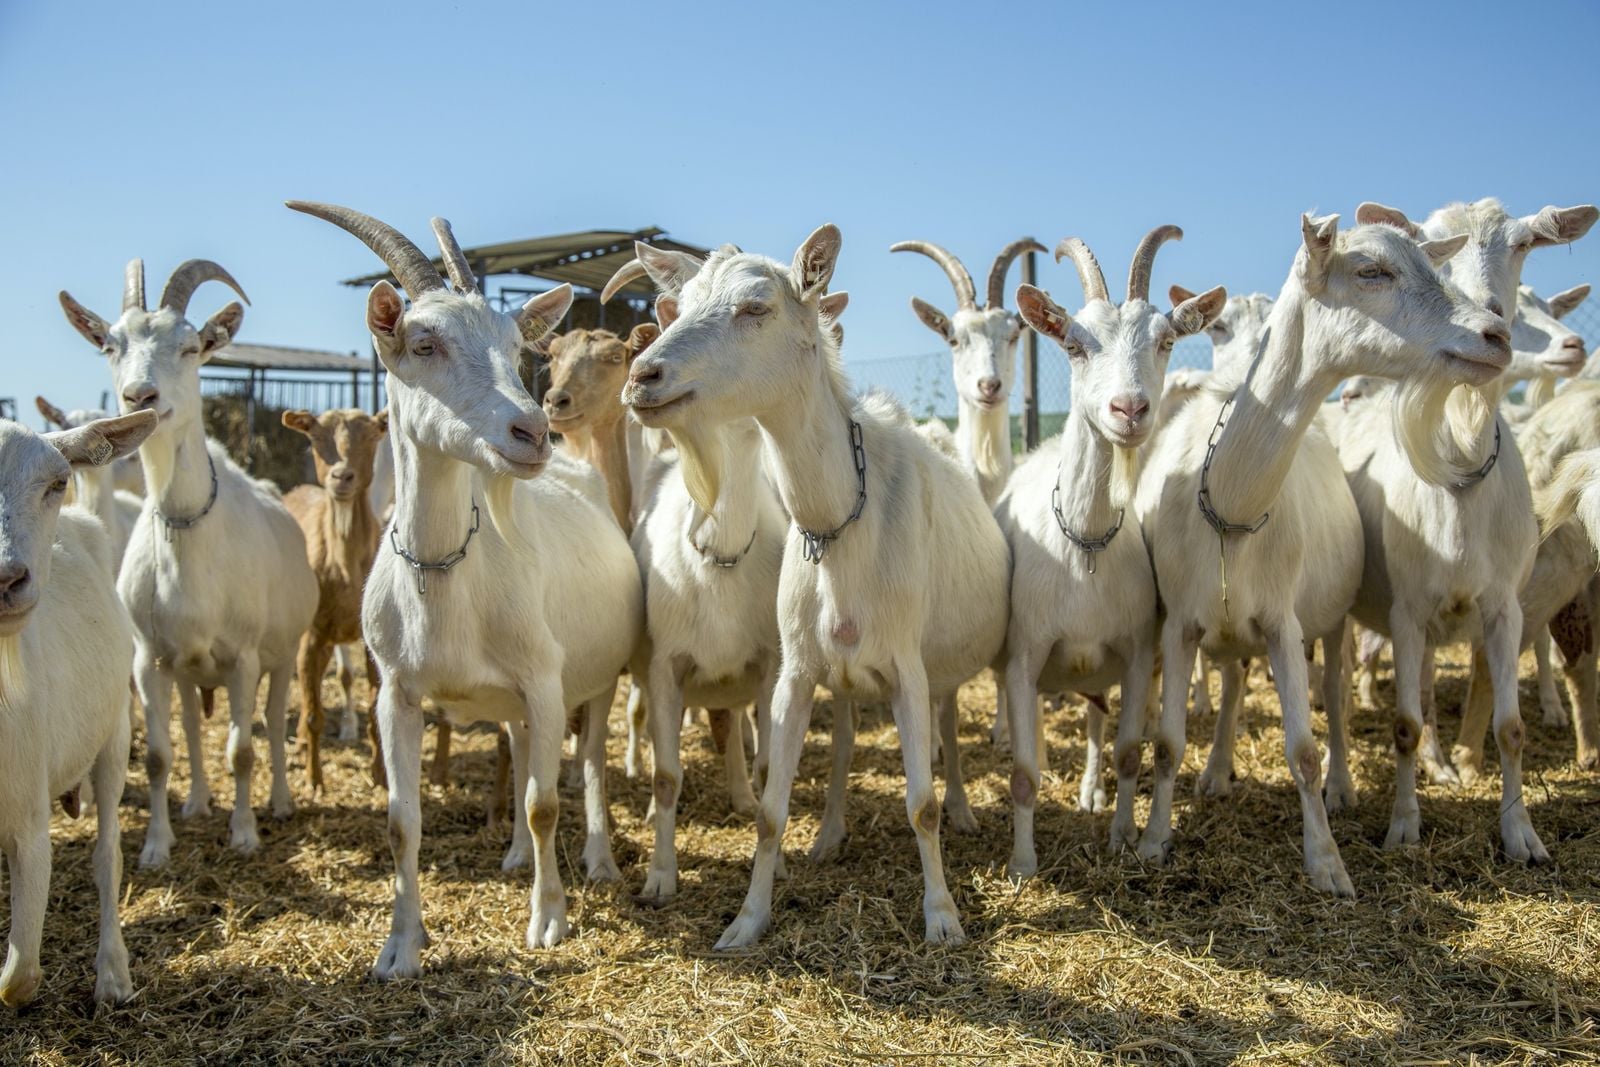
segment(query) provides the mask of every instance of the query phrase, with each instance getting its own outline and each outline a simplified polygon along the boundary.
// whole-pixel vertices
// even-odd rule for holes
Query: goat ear
[[[1335,250],[1339,215],[1332,215],[1316,218],[1302,214],[1302,235],[1307,254],[1304,284],[1308,292],[1315,293],[1321,290],[1326,281]]]
[[[626,343],[627,349],[627,361],[630,362],[648,348],[661,335],[661,327],[653,323],[642,323],[635,326],[630,333]]]
[[[1591,204],[1566,208],[1546,207],[1536,214],[1523,220],[1535,232],[1533,247],[1542,247],[1573,242],[1586,234],[1600,216],[1600,209]]]
[[[228,345],[237,334],[242,324],[244,310],[241,304],[235,300],[209,318],[199,332],[202,362],[206,362],[220,350]]]
[[[404,313],[404,305],[398,290],[385,279],[376,283],[369,292],[367,304],[366,321],[370,333],[386,340],[396,340]]]
[[[1423,241],[1419,243],[1421,248],[1435,268],[1440,267],[1463,248],[1469,239],[1469,235],[1461,234],[1455,236],[1433,241]]]
[[[819,302],[819,313],[833,319],[837,319],[847,308],[849,301],[849,293],[844,290],[823,296]]]
[[[1023,284],[1017,289],[1015,300],[1018,312],[1024,321],[1037,332],[1064,347],[1071,320],[1070,315],[1052,300],[1048,294],[1031,285]]]
[[[1588,296],[1591,288],[1589,284],[1580,284],[1550,297],[1548,301],[1552,314],[1555,318],[1560,319],[1583,303]]]
[[[159,418],[153,410],[141,410],[129,414],[93,421],[76,428],[44,434],[44,438],[55,447],[72,466],[102,466],[136,450],[156,427]]]
[[[309,436],[316,421],[309,411],[297,409],[284,411],[281,416],[282,425],[290,429]]]
[[[836,225],[828,223],[815,230],[796,251],[792,267],[793,274],[803,300],[810,300],[826,294],[827,286],[832,277],[842,245],[842,234]]]
[[[64,290],[59,292],[59,300],[68,321],[78,332],[96,348],[104,351],[109,337],[110,327],[105,320],[80,304]]]
[[[1227,305],[1227,293],[1224,287],[1219,286],[1199,295],[1189,295],[1176,305],[1168,317],[1170,322],[1180,337],[1197,333],[1213,323]],[[1173,285],[1171,294],[1175,297],[1188,291]]]
[[[953,340],[953,328],[947,316],[935,307],[917,297],[912,297],[911,302],[914,311],[921,322],[948,342]]]
[[[1373,202],[1364,202],[1357,208],[1356,221],[1360,224],[1386,224],[1402,230],[1414,239],[1420,239],[1422,235],[1420,227],[1410,221],[1404,213],[1397,209]]]
[[[64,412],[42,396],[36,396],[36,405],[41,415],[49,422],[63,428],[70,428],[70,424]]]
[[[641,241],[635,241],[636,257],[660,292],[677,293],[699,272],[704,263],[700,258],[689,253],[662,249]]]
[[[385,409],[375,414],[373,419],[376,435],[381,437],[387,434],[389,427],[389,411]]]
[[[668,294],[658,295],[655,305],[655,315],[662,329],[669,328],[679,315],[679,306],[677,298]]]
[[[536,342],[555,328],[565,316],[573,301],[573,291],[570,284],[565,283],[555,288],[532,298],[517,312],[517,322],[523,338],[529,342]]]
[[[1193,298],[1196,294],[1179,285],[1174,284],[1170,286],[1168,295],[1171,303],[1176,307]]]

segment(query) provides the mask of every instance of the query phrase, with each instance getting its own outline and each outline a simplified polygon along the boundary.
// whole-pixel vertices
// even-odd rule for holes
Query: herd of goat
[[[1370,704],[1372,662],[1385,640],[1393,647],[1396,784],[1387,847],[1419,841],[1418,767],[1439,781],[1479,774],[1489,724],[1501,758],[1500,841],[1509,861],[1548,860],[1523,799],[1518,653],[1538,650],[1545,722],[1564,722],[1550,667],[1553,640],[1569,689],[1580,765],[1596,767],[1596,536],[1600,534],[1600,383],[1554,384],[1584,370],[1584,342],[1559,322],[1589,287],[1541,299],[1519,283],[1528,251],[1582,238],[1600,212],[1586,205],[1515,217],[1486,200],[1447,206],[1417,225],[1395,209],[1365,203],[1345,230],[1334,216],[1301,218],[1302,241],[1276,298],[1170,289],[1171,311],[1150,300],[1152,263],[1177,227],[1157,227],[1138,244],[1120,302],[1083,241],[1061,241],[1085,294],[1075,314],[1028,284],[1004,307],[1007,268],[1036,241],[1014,241],[994,262],[983,303],[960,260],[925,241],[893,246],[934,259],[955,289],[953,313],[913,299],[915,314],[951,346],[959,401],[958,425],[917,424],[888,396],[854,394],[839,358],[846,294],[830,290],[842,235],[825,224],[785,264],[726,245],[705,258],[641,244],[601,297],[643,277],[657,289],[654,322],[623,338],[603,330],[554,333],[573,297],[562,285],[509,314],[491,308],[446,222],[433,220],[445,274],[401,232],[346,207],[290,202],[362,239],[393,272],[369,291],[365,320],[387,375],[387,411],[285,412],[284,424],[308,437],[318,482],[283,495],[246,474],[202,428],[199,367],[238,334],[244,308],[234,301],[197,327],[186,318],[191,295],[208,280],[241,287],[212,261],[183,263],[150,310],[140,260],[127,267],[121,313],[112,323],[61,293],[68,322],[107,358],[122,414],[40,408],[59,432],[0,423],[0,834],[12,882],[11,930],[0,1001],[18,1006],[35,996],[50,865],[50,806],[96,806],[97,1000],[122,1001],[133,992],[120,927],[119,803],[128,767],[133,689],[144,709],[150,810],[141,865],[170,859],[171,693],[177,691],[191,768],[186,817],[211,810],[199,726],[216,687],[228,692],[232,847],[255,850],[252,726],[263,676],[274,817],[294,811],[285,755],[291,680],[300,677],[299,743],[310,788],[321,789],[322,680],[337,649],[345,701],[339,736],[358,735],[350,673],[364,646],[373,696],[373,775],[388,786],[388,836],[396,867],[392,929],[374,967],[380,978],[418,975],[425,940],[418,872],[423,711],[497,725],[517,804],[506,867],[533,866],[528,946],[551,947],[569,933],[555,846],[561,753],[570,732],[584,801],[586,876],[617,880],[606,811],[606,723],[621,677],[629,678],[627,773],[650,738],[654,840],[642,896],[664,902],[678,890],[674,831],[685,708],[708,708],[735,809],[753,816],[757,838],[749,893],[717,948],[749,946],[768,928],[791,792],[817,686],[834,694],[832,772],[814,858],[842,843],[856,700],[890,704],[904,759],[906,808],[921,857],[927,939],[964,936],[940,856],[940,826],[977,827],[962,784],[955,693],[990,668],[999,694],[994,736],[1012,749],[1013,877],[1035,873],[1044,693],[1088,697],[1084,810],[1112,809],[1109,842],[1158,865],[1170,856],[1173,795],[1191,701],[1209,703],[1207,671],[1222,675],[1216,734],[1197,791],[1227,793],[1247,658],[1266,655],[1281,705],[1287,760],[1303,813],[1305,871],[1319,891],[1353,894],[1327,814],[1356,803],[1346,740],[1352,690]],[[1008,401],[1023,327],[1056,342],[1070,365],[1073,403],[1061,433],[1013,465]],[[1446,756],[1432,714],[1433,653],[1440,645],[1471,642],[1473,673],[1456,748]],[[1206,331],[1215,343],[1213,371],[1166,373],[1175,341]],[[1113,804],[1103,788],[1105,693],[1120,688]],[[1155,766],[1150,813],[1141,833],[1132,814],[1146,739]],[[541,408],[517,375],[530,352],[551,375]],[[1313,697],[1327,713],[1326,761],[1311,728]]]

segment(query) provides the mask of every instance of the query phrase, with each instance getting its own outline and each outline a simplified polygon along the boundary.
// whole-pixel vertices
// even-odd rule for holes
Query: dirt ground
[[[851,779],[850,838],[833,863],[807,863],[826,785],[829,705],[820,701],[797,783],[773,930],[753,953],[725,957],[711,947],[742,902],[755,835],[749,821],[731,816],[704,726],[685,731],[686,800],[680,811],[680,895],[659,910],[635,902],[649,854],[648,783],[623,778],[621,708],[612,718],[611,814],[622,885],[583,885],[581,796],[565,791],[559,840],[574,935],[554,951],[524,949],[530,874],[499,871],[503,842],[483,829],[495,745],[489,733],[457,734],[450,788],[425,787],[422,891],[431,944],[423,978],[380,987],[367,974],[388,929],[391,873],[381,795],[367,781],[365,745],[327,744],[329,793],[280,825],[266,814],[265,742],[258,728],[256,789],[263,848],[248,858],[226,848],[225,714],[209,721],[205,744],[219,804],[212,816],[176,824],[178,841],[167,869],[135,869],[146,822],[141,740],[123,806],[126,934],[137,995],[126,1007],[96,1012],[91,1001],[96,912],[90,865],[93,819],[59,816],[40,1000],[22,1013],[0,1012],[0,1061],[49,1063],[264,1062],[762,1063],[1391,1062],[1564,1062],[1600,1058],[1600,778],[1575,769],[1570,735],[1541,729],[1531,681],[1522,688],[1529,729],[1528,804],[1556,865],[1528,870],[1497,859],[1498,775],[1469,790],[1424,787],[1422,847],[1382,852],[1392,788],[1389,716],[1356,713],[1353,764],[1362,804],[1332,822],[1359,897],[1339,902],[1310,891],[1301,874],[1299,805],[1284,763],[1276,700],[1257,673],[1252,677],[1233,797],[1203,803],[1190,799],[1213,722],[1195,719],[1178,790],[1175,862],[1157,871],[1103,851],[1110,816],[1076,811],[1076,778],[1084,758],[1078,706],[1048,717],[1050,763],[1037,828],[1041,875],[1019,886],[1003,876],[1010,845],[1007,759],[986,741],[993,686],[981,680],[962,691],[962,742],[980,834],[944,836],[946,869],[970,942],[950,949],[922,943],[918,854],[905,815],[900,757],[888,717],[867,713]],[[1443,663],[1439,700],[1448,743],[1464,682],[1460,661]],[[181,803],[187,766],[180,753],[172,796]]]

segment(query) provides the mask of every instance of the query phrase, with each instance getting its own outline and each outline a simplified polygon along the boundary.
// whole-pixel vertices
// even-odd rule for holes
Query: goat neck
[[[1099,538],[1117,522],[1117,509],[1112,505],[1111,482],[1116,446],[1094,428],[1078,406],[1073,406],[1062,428],[1061,455],[1073,458],[1073,463],[1060,463],[1057,477],[1058,499],[1062,519],[1073,534],[1083,538]]]
[[[389,391],[390,427],[388,436],[394,451],[395,475],[395,497],[392,527],[400,545],[419,560],[437,561],[460,549],[472,524],[472,505],[486,511],[480,480],[474,466],[418,442],[411,426],[403,389]]]
[[[854,417],[852,406],[832,380],[819,357],[813,372],[799,377],[799,386],[786,403],[756,416],[768,449],[773,473],[782,503],[794,523],[805,530],[830,531],[846,520],[854,508],[858,492],[856,463],[850,437],[850,422]]]

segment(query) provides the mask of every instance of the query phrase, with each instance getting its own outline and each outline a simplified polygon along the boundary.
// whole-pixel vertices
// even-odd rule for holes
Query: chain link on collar
[[[391,520],[389,532],[393,551],[413,569],[418,595],[426,594],[426,571],[447,571],[466,558],[468,545],[479,529],[480,523],[479,509],[475,502],[472,505],[472,524],[461,547],[439,560],[431,562],[419,560],[398,543],[396,526]]]
[[[1464,490],[1469,489],[1481,483],[1496,466],[1501,451],[1501,432],[1497,414],[1494,429],[1494,445],[1488,457],[1478,469],[1453,484],[1453,488],[1457,490]]]
[[[1252,523],[1234,523],[1223,519],[1213,506],[1209,486],[1209,472],[1224,425],[1226,416],[1236,397],[1236,393],[1227,399],[1221,407],[1209,439],[1200,477],[1200,486],[1197,495],[1199,510],[1219,536],[1219,561],[1224,619],[1230,618],[1226,557],[1227,534],[1254,534],[1264,527],[1270,517],[1270,512],[1265,512]]]
[[[208,450],[206,451],[210,473],[210,491],[208,501],[198,513],[184,518],[172,518],[162,512],[158,505],[154,507],[155,514],[162,520],[166,529],[166,540],[171,543],[174,530],[186,530],[192,528],[212,510],[218,497],[218,480],[214,462]]]
[[[1068,525],[1060,504],[1060,483],[1061,469],[1058,465],[1058,476],[1051,495],[1051,507],[1060,530],[1067,539],[1086,554],[1088,563],[1088,572],[1093,575],[1096,571],[1096,554],[1105,551],[1120,530],[1125,516],[1125,509],[1119,509],[1115,523],[1102,536],[1093,538],[1082,537],[1072,532]]]
[[[719,568],[730,569],[736,567],[748,554],[753,546],[758,531],[753,530],[750,538],[745,547],[735,555],[728,557],[718,556],[697,544],[691,539],[691,544],[702,558]]]
[[[808,530],[796,524],[796,530],[802,535],[802,558],[814,564],[819,564],[830,544],[838,538],[845,529],[860,517],[867,499],[866,484],[866,457],[860,423],[849,419],[850,434],[858,485],[858,494],[853,510],[845,520],[831,531],[819,532]]]

